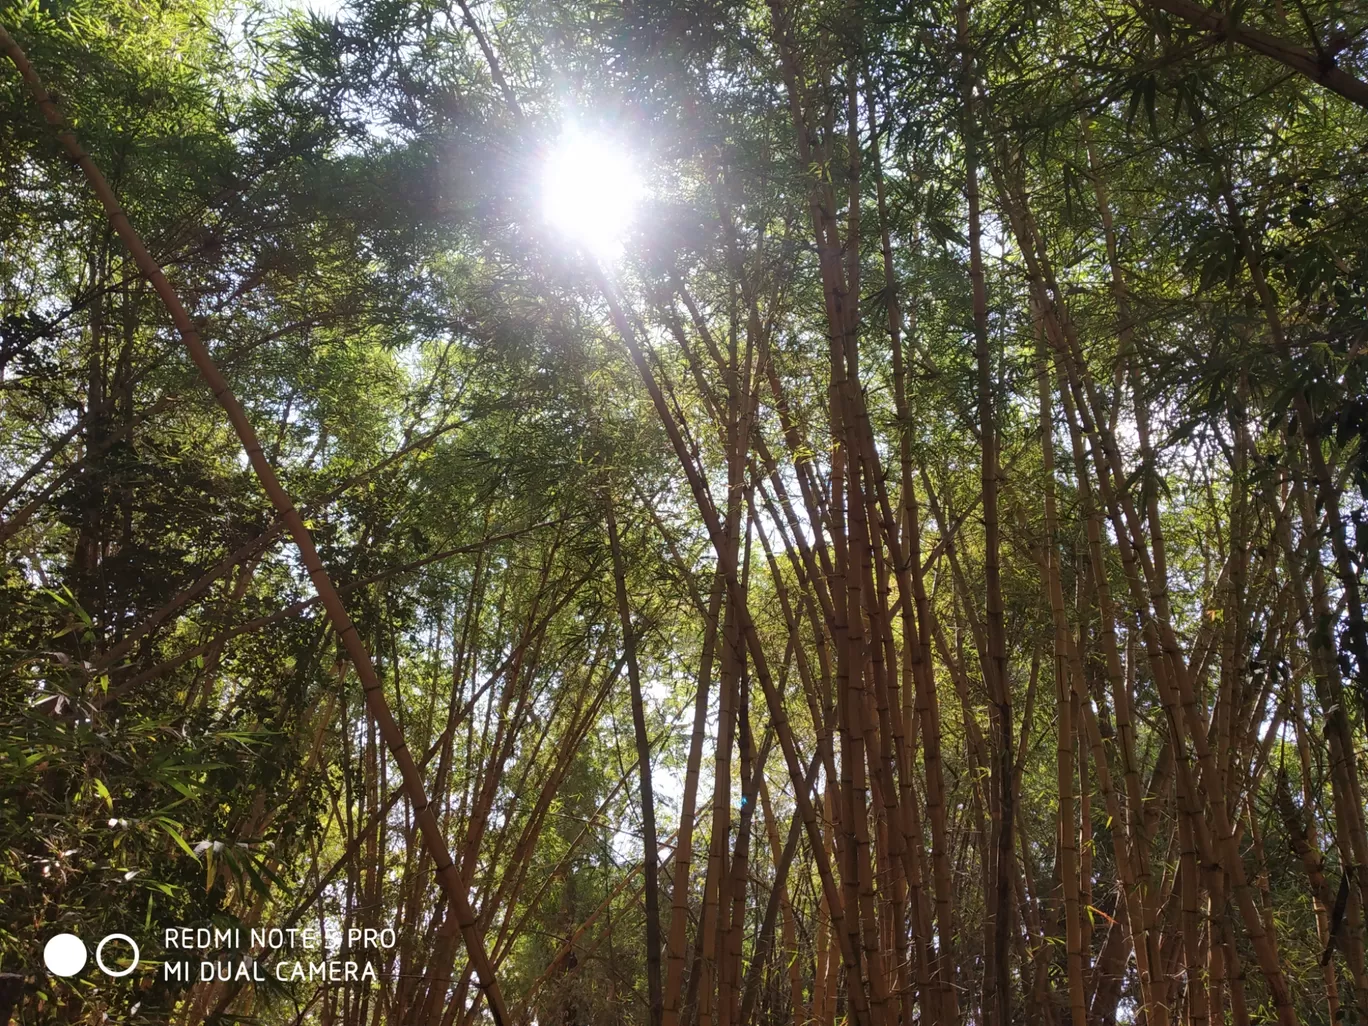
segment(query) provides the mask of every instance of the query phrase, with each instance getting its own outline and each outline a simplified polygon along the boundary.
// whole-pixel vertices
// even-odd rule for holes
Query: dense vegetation
[[[213,0],[5,0],[0,14],[0,905],[0,1022],[698,1026],[1350,1022],[1368,1020],[1368,838],[1363,797],[1368,681],[1368,9],[1329,0],[1049,2],[362,0],[326,14]],[[162,971],[166,926],[393,928],[374,981],[176,981]],[[620,250],[596,257],[549,230],[539,212],[546,165],[570,122],[617,138],[648,186]],[[137,936],[144,960],[128,977],[47,974],[42,944],[61,931]]]

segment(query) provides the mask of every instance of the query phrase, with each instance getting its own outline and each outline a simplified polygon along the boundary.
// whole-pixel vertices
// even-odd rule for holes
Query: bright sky
[[[568,241],[583,248],[589,255],[601,261],[612,262],[619,256],[644,191],[641,178],[625,146],[607,135],[586,130],[572,123],[566,126],[560,138],[544,159],[541,181],[542,213],[548,224]]]

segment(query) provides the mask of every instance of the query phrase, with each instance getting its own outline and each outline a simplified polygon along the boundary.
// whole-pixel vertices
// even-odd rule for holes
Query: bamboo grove
[[[1368,1017],[1368,826],[1364,801],[1368,555],[1368,9],[1334,3],[1036,2],[369,0],[320,9],[192,0],[8,0],[0,20],[0,1023],[824,1026],[1352,1023]],[[536,212],[554,142],[575,122],[613,133],[647,184],[622,246],[599,255],[554,236]],[[373,979],[171,977],[168,927],[385,935]],[[43,942],[60,931],[135,934],[143,959],[127,977],[46,973]],[[198,958],[278,967],[283,952],[213,940]]]

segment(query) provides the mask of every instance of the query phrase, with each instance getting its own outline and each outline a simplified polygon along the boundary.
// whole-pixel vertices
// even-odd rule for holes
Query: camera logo
[[[131,974],[140,962],[140,950],[136,942],[126,934],[113,933],[104,937],[96,947],[95,956],[96,965],[107,976],[118,978]],[[60,933],[49,939],[44,947],[43,956],[44,964],[53,975],[61,977],[76,976],[85,966],[88,959],[87,947],[81,938],[71,933]],[[132,949],[131,961],[122,968],[112,967],[105,962],[105,948],[112,942],[121,942]]]

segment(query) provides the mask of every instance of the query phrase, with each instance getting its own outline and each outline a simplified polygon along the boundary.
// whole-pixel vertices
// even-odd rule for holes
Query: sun
[[[598,260],[611,261],[621,255],[623,244],[644,191],[640,175],[622,144],[610,137],[572,126],[567,128],[547,155],[542,169],[541,192],[542,213],[547,223],[559,234]]]

